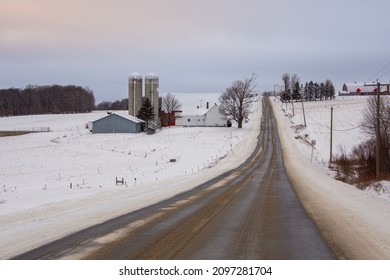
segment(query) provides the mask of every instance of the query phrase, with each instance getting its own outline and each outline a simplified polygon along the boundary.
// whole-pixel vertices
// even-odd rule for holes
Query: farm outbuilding
[[[222,127],[227,126],[228,120],[226,114],[220,110],[219,106],[216,104],[209,109],[208,102],[205,108],[197,108],[196,112],[189,114],[184,114],[181,116],[176,117],[176,124],[184,126],[193,126],[200,127],[198,126],[213,127]],[[184,113],[187,113],[191,110],[183,110]]]
[[[144,121],[134,117],[126,114],[109,113],[104,117],[99,119],[92,122],[92,133],[138,133],[144,131]]]
[[[344,83],[343,86],[342,91],[348,93],[356,93],[361,94],[374,92],[376,88],[374,87],[369,87],[364,85],[366,84],[362,83]]]
[[[349,95],[347,94],[356,95],[369,95],[376,94],[377,92],[377,87],[375,86],[368,86],[367,87],[365,83],[358,83],[354,82],[356,83],[345,83],[342,88],[341,95]],[[390,90],[388,85],[383,85],[385,86],[381,86],[380,92],[382,93],[386,93],[388,94]]]

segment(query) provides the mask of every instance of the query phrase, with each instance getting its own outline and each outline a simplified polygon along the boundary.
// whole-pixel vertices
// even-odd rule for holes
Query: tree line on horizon
[[[301,84],[299,76],[296,74],[289,75],[287,72],[282,75],[282,79],[284,84],[284,88],[281,94],[281,98],[282,102],[290,102],[295,100],[300,101],[302,100],[307,101],[327,100],[335,98],[335,88],[332,82],[328,79],[320,83],[311,81],[304,84],[306,85]]]
[[[63,86],[59,85],[45,85],[41,86],[35,85],[29,85],[23,89],[17,88],[0,89],[0,116],[15,116],[24,115],[47,114],[58,114],[81,113],[91,112],[95,106],[95,99],[92,90],[78,86],[72,85]]]
[[[128,98],[123,98],[125,99],[118,100],[112,101],[114,102],[108,101],[103,101],[99,103],[95,106],[95,110],[128,110]]]

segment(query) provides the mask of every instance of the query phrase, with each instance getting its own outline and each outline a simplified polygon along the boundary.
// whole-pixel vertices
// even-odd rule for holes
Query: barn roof
[[[369,86],[365,86],[365,83],[360,83],[354,82],[356,83],[345,83],[343,86],[343,91],[348,92],[373,92],[375,91],[375,87]]]
[[[120,117],[128,120],[135,123],[143,123],[144,121],[133,116],[129,115],[125,112],[116,112],[114,113],[109,113],[105,116],[97,120],[93,121],[94,122],[98,121],[105,118],[109,117],[113,115],[116,115]]]
[[[196,115],[200,116],[205,114],[214,104],[218,102],[218,98],[221,93],[190,93],[192,92],[185,93],[181,93],[173,92],[172,94],[179,100],[182,105],[181,110],[183,115]],[[207,109],[207,101],[209,104],[209,109]]]

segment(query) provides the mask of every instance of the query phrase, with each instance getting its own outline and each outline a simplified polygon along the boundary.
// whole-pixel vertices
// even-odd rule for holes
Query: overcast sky
[[[275,84],[282,85],[281,75],[286,72],[299,74],[302,82],[332,80],[338,91],[344,82],[362,82],[382,76],[382,82],[390,82],[390,66],[374,77],[376,73],[390,62],[390,48],[389,23],[390,1],[384,0],[161,0],[0,0],[0,88],[23,87],[29,84],[72,84],[90,87],[94,92],[97,101],[127,98],[127,81],[131,73],[138,72],[143,75],[154,71],[160,78],[160,92],[220,92],[236,80],[248,77],[253,73],[257,73],[258,91],[273,90]]]

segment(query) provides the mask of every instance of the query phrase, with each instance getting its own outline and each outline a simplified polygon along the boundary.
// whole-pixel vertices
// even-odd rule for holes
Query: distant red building
[[[175,126],[176,124],[176,118],[175,114],[177,113],[181,113],[181,111],[174,111],[170,113],[167,113],[163,111],[161,113],[161,125],[162,127],[166,127]]]
[[[354,82],[356,83],[346,83],[343,85],[342,92],[344,94],[350,94],[367,95],[371,95],[375,93],[377,93],[377,87],[373,86],[366,86],[365,83],[358,83]],[[389,93],[389,86],[386,85],[381,87],[381,93]]]

